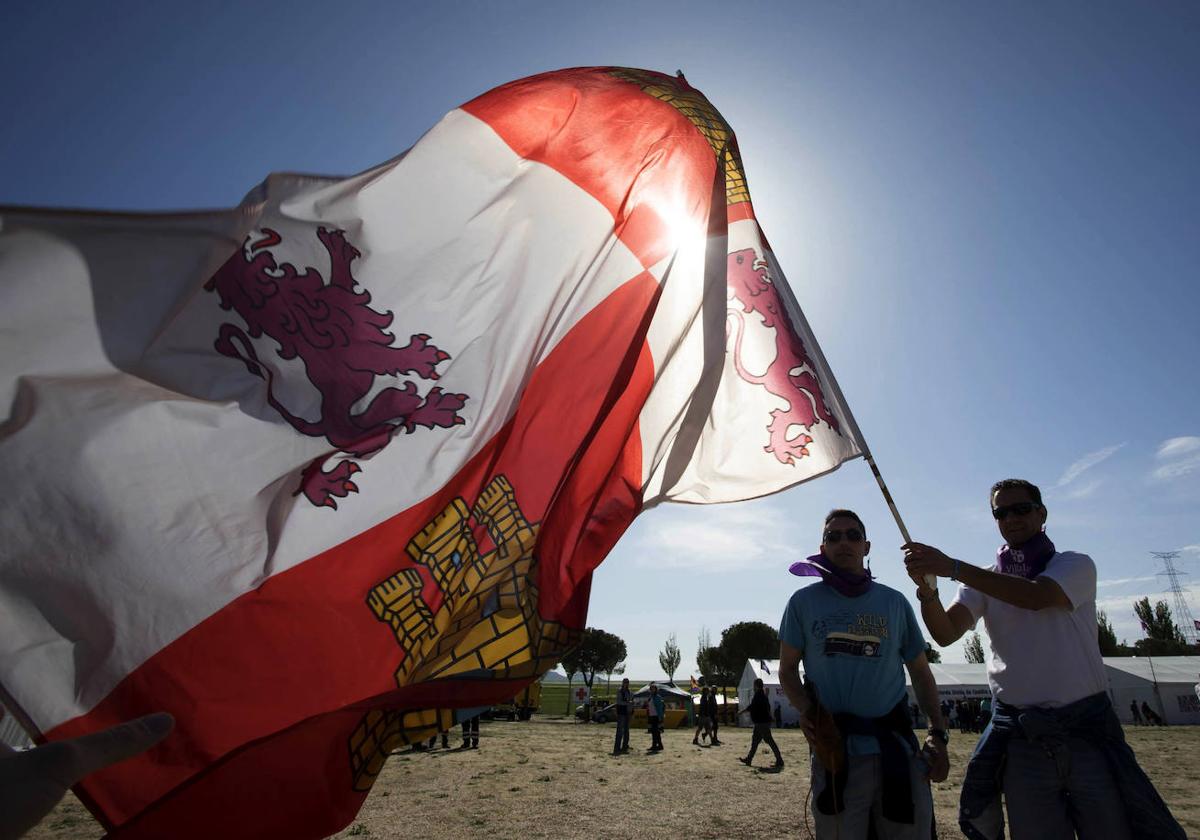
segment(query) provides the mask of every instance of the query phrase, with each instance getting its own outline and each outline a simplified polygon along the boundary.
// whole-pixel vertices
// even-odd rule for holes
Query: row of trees
[[[776,629],[762,622],[739,622],[722,631],[720,643],[713,646],[708,629],[702,629],[698,638],[697,667],[703,683],[724,688],[736,684],[746,659],[774,659],[778,657],[779,639]],[[590,695],[596,675],[605,675],[605,683],[611,683],[613,676],[625,673],[626,643],[619,636],[597,628],[586,628],[577,647],[563,657],[561,664],[568,680],[568,697],[566,714],[570,714],[572,693],[570,689],[577,677],[581,677]],[[682,661],[682,657],[675,634],[671,633],[659,655],[659,665],[672,683]]]
[[[1133,603],[1134,611],[1140,621],[1146,636],[1130,645],[1124,640],[1118,643],[1114,628],[1103,609],[1097,612],[1099,646],[1103,656],[1148,656],[1193,655],[1197,652],[1195,646],[1188,643],[1180,627],[1175,623],[1169,606],[1166,601],[1158,601],[1152,606],[1147,596]]]

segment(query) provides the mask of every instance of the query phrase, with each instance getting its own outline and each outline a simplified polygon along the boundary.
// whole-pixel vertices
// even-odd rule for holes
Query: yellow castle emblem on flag
[[[416,565],[400,570],[371,589],[366,602],[376,618],[390,627],[406,655],[394,675],[398,687],[449,678],[475,676],[484,679],[536,678],[550,668],[578,641],[579,632],[538,616],[537,562],[534,553],[539,525],[528,521],[519,509],[513,487],[505,476],[497,476],[484,488],[472,509],[462,498],[455,498],[406,545],[407,553]],[[350,738],[349,750],[355,790],[369,790],[391,750],[426,739],[454,725],[452,708],[368,712]],[[426,585],[423,569],[444,596],[435,612],[422,595]],[[485,529],[495,548],[482,553],[473,533],[472,521]]]

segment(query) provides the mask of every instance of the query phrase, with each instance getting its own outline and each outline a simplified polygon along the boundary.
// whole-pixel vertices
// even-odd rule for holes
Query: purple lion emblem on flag
[[[257,241],[251,235],[203,287],[218,293],[222,309],[236,311],[246,326],[222,323],[214,347],[219,353],[244,363],[249,371],[267,382],[267,403],[293,427],[305,435],[326,438],[339,452],[362,459],[381,451],[399,431],[410,433],[417,427],[448,428],[465,423],[459,412],[468,398],[467,394],[447,393],[435,385],[422,395],[413,380],[379,391],[361,412],[353,409],[370,391],[377,376],[415,375],[425,380],[438,380],[437,366],[451,356],[431,343],[429,334],[414,334],[404,347],[393,346],[394,335],[386,331],[395,316],[370,308],[371,296],[365,289],[358,289],[350,264],[361,255],[341,231],[319,227],[317,235],[330,257],[329,282],[313,267],[300,272],[290,263],[277,264],[270,248],[283,242],[278,233],[266,227]],[[260,362],[251,340],[265,335],[276,342],[280,359],[300,359],[320,398],[321,417],[313,422],[292,412],[280,402],[274,390],[271,369]],[[346,459],[327,472],[323,465],[335,452],[313,460],[303,471],[297,494],[302,493],[314,505],[337,509],[335,498],[359,490],[350,477],[362,469],[354,460]]]

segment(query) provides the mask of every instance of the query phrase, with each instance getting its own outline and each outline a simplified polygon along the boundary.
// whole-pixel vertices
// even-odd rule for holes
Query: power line
[[[1163,562],[1163,570],[1155,573],[1159,576],[1165,576],[1169,583],[1168,591],[1172,593],[1174,600],[1174,612],[1177,624],[1188,644],[1193,646],[1197,644],[1198,635],[1195,621],[1188,605],[1184,590],[1180,583],[1180,576],[1189,574],[1176,568],[1175,562],[1180,555],[1180,551],[1167,551],[1163,552],[1149,552],[1157,559]]]

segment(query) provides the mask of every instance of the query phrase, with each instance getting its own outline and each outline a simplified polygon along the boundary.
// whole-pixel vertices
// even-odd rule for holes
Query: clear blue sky
[[[255,3],[16,3],[0,7],[0,203],[148,209],[230,206],[272,170],[351,174],[405,150],[448,109],[504,81],[559,67],[608,64],[685,72],[737,129],[758,214],[915,536],[970,561],[988,562],[1000,540],[987,512],[987,487],[1002,476],[1029,477],[1046,490],[1050,535],[1062,547],[1091,553],[1099,565],[1101,599],[1122,638],[1141,635],[1129,604],[1143,594],[1164,598],[1150,550],[1183,549],[1182,567],[1196,575],[1200,551],[1200,289],[1200,6],[1193,3],[918,4],[745,3]],[[695,636],[750,618],[776,623],[793,586],[786,565],[816,548],[822,514],[834,505],[858,508],[869,526],[874,568],[884,582],[912,591],[899,565],[899,536],[864,465],[854,461],[833,475],[759,502],[715,508],[663,507],[642,517],[596,575],[589,621],[628,640],[632,677],[657,676],[657,652],[675,631],[684,655],[681,675],[694,670]],[[1200,586],[1190,602],[1200,618]]]

